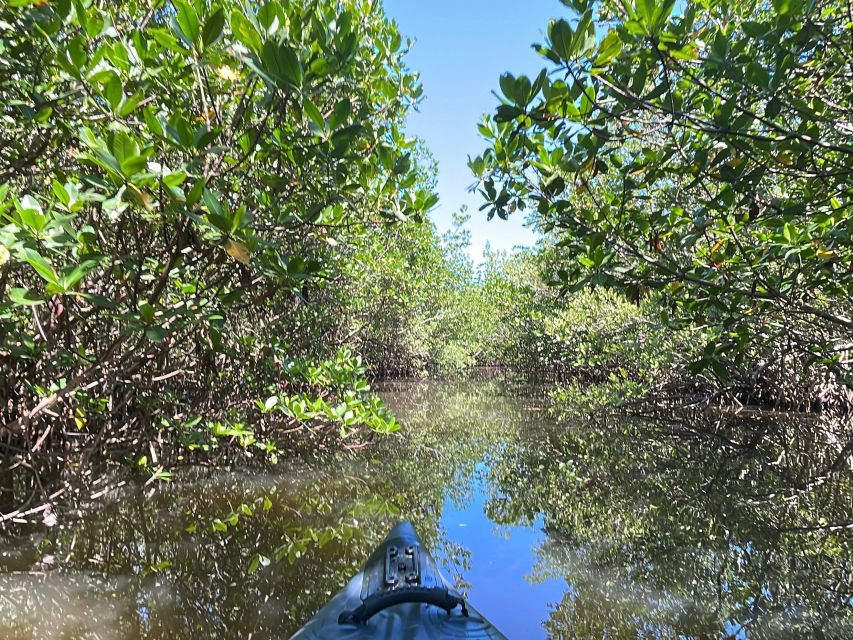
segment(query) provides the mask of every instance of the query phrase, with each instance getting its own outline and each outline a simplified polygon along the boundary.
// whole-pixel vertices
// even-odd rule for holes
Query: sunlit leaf
[[[237,261],[245,265],[249,265],[251,261],[251,255],[248,249],[244,243],[238,240],[228,239],[225,244],[225,250],[228,255]]]

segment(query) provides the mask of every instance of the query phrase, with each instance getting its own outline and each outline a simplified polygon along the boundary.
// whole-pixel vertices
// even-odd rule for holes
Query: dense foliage
[[[461,213],[452,229],[439,238],[433,226],[414,234],[403,226],[370,235],[355,257],[347,262],[343,270],[350,283],[346,291],[346,306],[340,310],[340,317],[349,324],[354,344],[372,365],[374,375],[382,377],[454,372],[477,363],[479,347],[483,339],[482,324],[487,317],[473,276],[473,267],[465,251],[468,245],[468,233],[463,229],[468,217]]]
[[[798,385],[806,392],[791,403],[804,408],[849,402],[849,394],[836,383],[848,379],[851,337],[851,174],[853,167],[851,83],[853,52],[850,9],[841,1],[691,2],[676,7],[676,2],[564,0],[574,17],[551,22],[546,43],[536,46],[551,66],[533,79],[506,74],[500,78],[503,104],[480,127],[491,148],[470,164],[480,179],[490,216],[506,217],[517,209],[531,208],[544,229],[554,235],[562,256],[555,274],[566,291],[602,284],[639,301],[654,290],[662,317],[681,327],[686,323],[710,328],[694,371],[707,370],[766,401],[776,401]]]
[[[404,41],[373,0],[245,3],[232,0],[153,2],[66,2],[6,2],[0,10],[0,333],[0,431],[26,450],[61,441],[138,441],[148,426],[193,441],[242,429],[247,418],[274,428],[288,425],[254,406],[273,396],[313,392],[312,407],[348,428],[364,423],[383,430],[395,428],[368,400],[363,365],[342,351],[332,369],[322,364],[347,344],[346,324],[320,304],[348,278],[364,283],[370,273],[353,274],[346,257],[376,250],[381,237],[392,247],[416,239],[439,246],[431,226],[417,224],[435,202],[428,165],[418,162],[417,144],[401,132],[403,117],[422,92],[416,76],[403,65]],[[306,356],[323,369],[346,374],[330,386],[296,366]]]

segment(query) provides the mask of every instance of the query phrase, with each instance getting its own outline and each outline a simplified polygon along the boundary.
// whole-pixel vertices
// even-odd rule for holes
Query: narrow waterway
[[[214,638],[286,639],[357,571],[371,549],[399,518],[411,519],[448,574],[486,616],[510,638],[853,638],[853,485],[848,465],[839,464],[838,453],[847,434],[818,431],[813,424],[784,417],[724,420],[698,417],[665,420],[553,418],[546,410],[543,390],[487,380],[472,382],[398,382],[384,385],[381,394],[407,427],[404,433],[356,451],[282,461],[273,469],[263,464],[225,471],[185,470],[158,487],[129,482],[104,494],[99,488],[78,492],[55,514],[56,524],[17,525],[0,532],[0,637],[18,640]]]

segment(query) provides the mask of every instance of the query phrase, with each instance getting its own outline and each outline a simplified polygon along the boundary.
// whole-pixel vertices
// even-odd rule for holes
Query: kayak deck
[[[364,568],[290,640],[379,639],[420,640],[445,638],[507,640],[499,631],[456,592],[440,572],[433,558],[423,546],[412,525],[404,521],[395,527],[371,555]]]

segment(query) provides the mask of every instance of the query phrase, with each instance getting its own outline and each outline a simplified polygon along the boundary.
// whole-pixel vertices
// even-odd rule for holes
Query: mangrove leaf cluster
[[[567,292],[591,285],[613,288],[638,301],[652,294],[662,318],[676,326],[708,327],[703,350],[694,361],[693,372],[706,371],[740,389],[752,401],[777,402],[787,396],[792,406],[816,408],[849,403],[849,394],[838,385],[849,380],[851,337],[851,173],[853,169],[852,43],[850,7],[839,1],[709,2],[564,0],[572,18],[551,21],[545,42],[535,46],[550,65],[534,78],[505,74],[500,78],[501,104],[479,127],[490,144],[485,154],[471,161],[491,218],[527,208],[556,243],[560,255],[552,276]],[[791,395],[799,385],[811,398]]]

